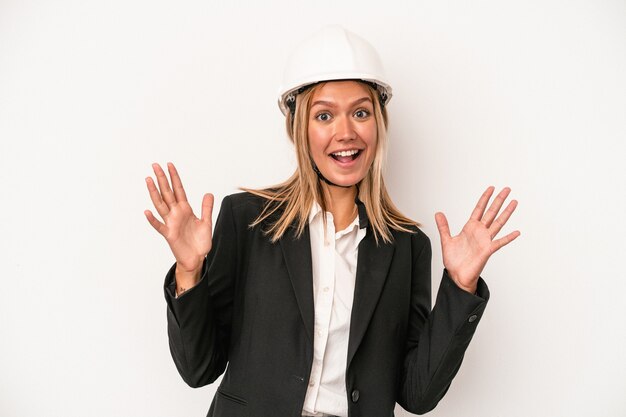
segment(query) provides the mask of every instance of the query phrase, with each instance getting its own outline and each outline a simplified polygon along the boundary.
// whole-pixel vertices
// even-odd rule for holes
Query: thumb
[[[435,219],[440,236],[442,242],[450,238],[451,238],[448,222],[445,215],[441,212],[437,212],[435,215]]]
[[[203,196],[201,215],[201,221],[212,225],[212,214],[214,202],[214,194],[208,193]]]

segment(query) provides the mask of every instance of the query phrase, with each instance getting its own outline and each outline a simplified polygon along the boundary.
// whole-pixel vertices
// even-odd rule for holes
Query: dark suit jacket
[[[301,414],[312,366],[314,313],[310,236],[308,229],[296,240],[293,227],[278,243],[272,244],[259,227],[248,227],[261,211],[263,200],[246,192],[224,197],[214,231],[212,250],[204,260],[201,283],[174,299],[175,264],[168,273],[165,282],[165,292],[170,350],[179,373],[188,385],[198,387],[213,383],[227,368],[207,416],[220,417],[295,417]],[[376,245],[363,205],[358,201],[361,227],[367,227],[367,233],[359,245],[355,290],[350,329],[346,376],[346,384],[350,417],[392,417],[396,402],[410,412],[421,414],[433,409],[446,392],[460,364],[489,298],[487,287],[481,277],[476,296],[458,288],[444,270],[435,306],[431,313],[431,245],[428,237],[416,227],[415,233],[393,232],[393,243]]]

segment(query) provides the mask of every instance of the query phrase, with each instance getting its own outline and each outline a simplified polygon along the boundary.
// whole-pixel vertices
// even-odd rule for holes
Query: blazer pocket
[[[216,409],[221,404],[225,405],[229,403],[232,405],[247,406],[247,400],[239,396],[224,390],[222,387],[217,387],[217,394],[218,398],[217,400]],[[239,410],[239,407],[235,408]]]

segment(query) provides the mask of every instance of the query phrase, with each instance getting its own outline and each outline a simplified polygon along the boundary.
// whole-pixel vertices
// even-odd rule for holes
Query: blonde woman
[[[387,194],[382,174],[387,144],[387,104],[393,93],[375,51],[366,41],[340,27],[327,27],[303,43],[291,56],[278,104],[285,115],[287,131],[295,147],[298,165],[294,175],[283,183],[267,189],[246,191],[224,197],[214,231],[212,227],[213,195],[204,195],[200,219],[194,216],[174,164],[168,164],[169,179],[158,164],[153,165],[159,189],[150,177],[146,179],[150,197],[162,221],[146,210],[147,221],[168,241],[176,261],[164,279],[171,355],[183,380],[192,387],[205,386],[224,374],[207,415],[215,417],[337,416],[366,417],[392,416],[396,402],[413,414],[431,411],[447,391],[486,306],[490,293],[480,275],[490,255],[519,236],[519,231],[494,239],[516,208],[514,199],[501,211],[510,190],[505,187],[489,205],[494,189],[487,188],[460,234],[452,238],[443,212],[435,216],[441,239],[444,269],[435,305],[431,311],[431,243],[416,223],[399,212]]]

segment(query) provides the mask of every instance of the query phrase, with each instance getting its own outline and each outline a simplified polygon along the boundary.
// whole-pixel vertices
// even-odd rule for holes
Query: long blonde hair
[[[287,133],[294,144],[297,158],[297,168],[293,175],[283,183],[264,189],[241,189],[268,200],[261,213],[250,226],[253,227],[277,215],[277,219],[270,223],[265,233],[270,236],[272,242],[278,241],[292,224],[296,227],[296,237],[301,236],[308,221],[309,214],[314,201],[320,205],[324,216],[327,206],[320,179],[314,170],[309,148],[308,133],[309,116],[313,94],[326,83],[322,82],[311,87],[296,96],[295,114],[288,113],[286,119]],[[391,229],[413,233],[412,226],[420,226],[420,224],[406,217],[396,208],[387,192],[383,177],[388,141],[386,132],[388,121],[386,109],[380,105],[377,92],[369,85],[364,83],[372,100],[377,128],[377,142],[374,160],[366,175],[357,185],[358,197],[363,203],[377,243],[381,237],[384,242],[392,242]]]

